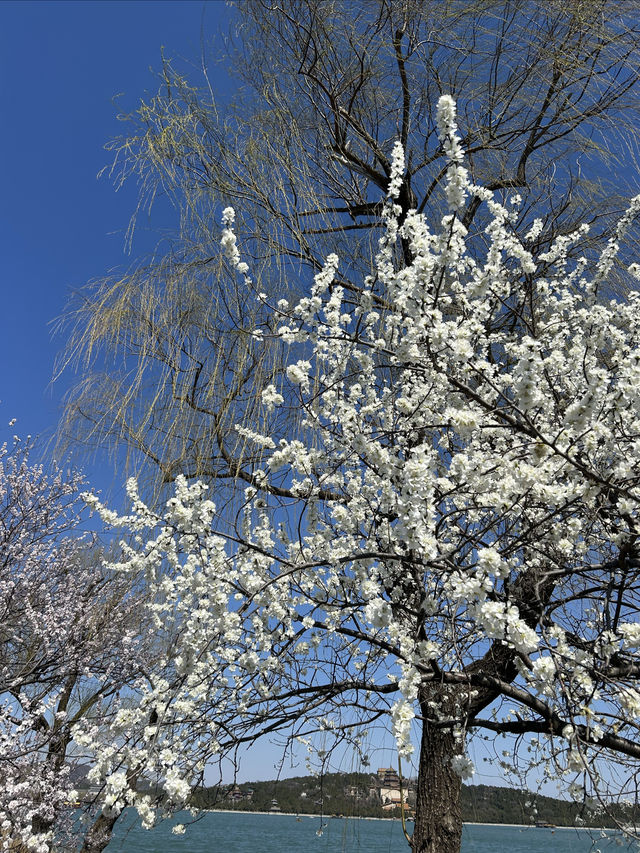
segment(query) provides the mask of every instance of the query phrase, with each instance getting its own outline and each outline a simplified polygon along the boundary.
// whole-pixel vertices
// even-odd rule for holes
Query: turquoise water
[[[117,824],[115,836],[107,849],[109,853],[395,853],[405,853],[409,850],[398,821],[325,818],[322,825],[319,817],[253,814],[216,812],[206,814],[187,828],[183,836],[172,835],[171,824],[164,824],[151,831],[142,831],[132,818],[124,818]],[[556,829],[466,825],[463,832],[462,853],[587,853],[597,850],[607,853],[625,848],[609,831],[603,840],[598,831],[590,833],[573,829]]]

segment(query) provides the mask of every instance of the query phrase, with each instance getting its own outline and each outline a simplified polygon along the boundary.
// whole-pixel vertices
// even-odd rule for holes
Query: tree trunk
[[[461,793],[461,779],[451,766],[451,758],[461,751],[450,730],[433,727],[426,719],[423,723],[418,774],[414,831],[412,838],[412,853],[460,853],[462,825],[460,797]]]
[[[101,814],[98,815],[90,829],[86,832],[80,853],[101,853],[107,846],[111,840],[113,829],[119,816],[108,816]]]

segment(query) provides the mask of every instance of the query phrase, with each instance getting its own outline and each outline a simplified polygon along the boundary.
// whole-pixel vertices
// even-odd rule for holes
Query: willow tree
[[[437,128],[447,164],[443,190],[447,212],[435,220],[413,209],[405,215],[399,200],[408,167],[401,143],[395,144],[376,262],[356,291],[340,282],[351,261],[331,253],[301,299],[272,306],[267,326],[288,351],[285,372],[260,390],[264,410],[292,415],[235,429],[262,457],[241,470],[245,502],[235,519],[221,515],[205,484],[177,477],[174,494],[160,511],[141,500],[134,480],[129,483],[132,512],[119,518],[89,497],[108,523],[136,533],[112,569],[124,573],[144,571],[151,586],[150,606],[158,626],[177,632],[170,668],[145,673],[136,707],[87,742],[95,752],[95,771],[120,809],[135,803],[148,818],[149,805],[128,789],[124,773],[114,771],[110,743],[118,742],[122,762],[140,765],[163,786],[174,808],[189,798],[191,778],[183,772],[277,731],[309,744],[318,733],[361,747],[367,726],[386,716],[402,756],[413,753],[412,727],[417,727],[417,803],[411,847],[414,853],[458,853],[461,841],[460,780],[473,772],[468,745],[476,733],[514,734],[523,761],[532,761],[581,803],[593,798],[605,807],[625,796],[637,803],[640,766],[640,527],[640,321],[638,292],[607,300],[616,278],[615,265],[640,209],[636,195],[601,253],[574,259],[572,249],[587,233],[586,225],[539,248],[542,219],[519,231],[521,198],[502,204],[493,192],[472,182],[456,127],[454,101],[444,94],[438,101]],[[239,279],[249,286],[250,269],[238,249],[231,207],[225,210],[221,245]],[[486,214],[484,254],[463,221],[473,199]],[[627,275],[640,278],[640,264],[633,263]]]
[[[582,221],[590,223],[588,252],[608,235],[636,173],[634,140],[638,117],[638,5],[632,1],[574,0],[547,3],[499,0],[380,0],[370,3],[324,0],[240,1],[225,61],[232,61],[240,85],[231,105],[216,104],[213,73],[204,64],[201,84],[192,84],[169,62],[163,63],[160,90],[125,118],[126,133],[110,145],[116,182],[134,178],[140,185],[139,210],[148,209],[160,194],[175,205],[175,235],[129,273],[103,278],[79,293],[66,318],[68,343],[60,366],[76,365],[81,378],[68,397],[62,440],[129,453],[132,464],[145,466],[153,492],[181,474],[230,483],[257,455],[232,426],[257,424],[265,412],[258,391],[282,369],[282,348],[270,338],[250,334],[270,317],[243,282],[231,284],[211,243],[221,209],[228,204],[236,205],[242,253],[251,263],[254,286],[274,303],[299,292],[300,282],[318,271],[331,251],[350,261],[339,270],[340,285],[357,293],[358,283],[371,270],[380,236],[394,140],[399,139],[408,158],[397,200],[402,212],[440,212],[446,161],[433,116],[442,91],[457,97],[460,131],[473,180],[506,198],[516,191],[522,198],[514,228],[542,220],[529,248],[538,252]],[[461,215],[475,252],[483,250],[485,213],[473,197]]]

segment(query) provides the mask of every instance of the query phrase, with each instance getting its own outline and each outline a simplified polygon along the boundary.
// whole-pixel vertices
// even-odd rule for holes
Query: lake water
[[[409,849],[398,821],[326,818],[322,821],[317,817],[268,814],[215,812],[206,814],[187,828],[184,835],[178,836],[172,833],[170,823],[165,823],[151,831],[142,830],[132,818],[123,818],[116,826],[116,834],[107,849],[109,853],[406,853]],[[480,825],[464,825],[462,853],[593,853],[597,850],[607,853],[627,848],[608,830],[606,839],[598,831],[588,833],[584,830]]]

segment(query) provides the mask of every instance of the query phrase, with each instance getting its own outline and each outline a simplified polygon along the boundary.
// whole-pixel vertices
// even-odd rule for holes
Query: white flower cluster
[[[237,239],[233,229],[233,224],[235,220],[235,212],[232,207],[228,207],[223,210],[222,219],[224,227],[221,238],[221,245],[225,255],[240,274],[245,276],[245,281],[250,284],[250,280],[247,276],[249,269],[248,265],[241,260],[240,252],[237,247]]]
[[[405,169],[405,157],[404,150],[400,141],[395,142],[392,154],[392,160],[388,193],[388,197],[393,200],[397,199],[401,188]]]
[[[311,363],[305,360],[300,360],[295,364],[289,365],[286,370],[287,377],[292,384],[301,386],[303,391],[308,391],[308,375],[311,368]]]
[[[270,384],[262,391],[261,396],[262,401],[269,413],[284,402],[284,398],[278,391],[274,384]]]
[[[582,622],[577,617],[581,590],[601,590],[603,609],[610,605],[609,577],[598,562],[605,548],[617,559],[636,538],[640,500],[640,297],[596,302],[624,228],[596,264],[569,259],[578,235],[561,236],[541,255],[534,257],[514,231],[518,199],[503,205],[469,182],[455,122],[455,103],[446,95],[438,103],[439,138],[450,162],[445,187],[451,213],[434,225],[413,210],[401,224],[393,200],[403,173],[400,147],[394,148],[392,182],[374,274],[363,283],[355,306],[335,283],[338,258],[331,255],[305,299],[287,309],[287,323],[276,334],[294,353],[278,388],[270,384],[261,395],[267,412],[295,397],[301,414],[295,435],[269,435],[242,426],[238,434],[261,449],[238,520],[225,528],[201,485],[180,480],[161,518],[134,498],[133,518],[118,519],[95,502],[109,524],[123,523],[149,538],[141,547],[126,546],[118,570],[143,572],[151,584],[153,618],[173,640],[160,671],[139,686],[140,699],[130,718],[114,720],[113,741],[131,743],[127,765],[151,767],[175,804],[187,796],[189,778],[203,761],[233,744],[231,730],[244,738],[286,707],[295,719],[308,717],[321,732],[335,731],[347,715],[327,685],[341,684],[344,705],[365,703],[389,715],[401,755],[409,755],[417,702],[457,739],[450,767],[465,779],[474,769],[464,750],[464,715],[474,696],[469,680],[489,658],[489,680],[500,667],[527,715],[542,702],[550,718],[569,720],[564,744],[567,772],[585,770],[584,740],[602,744],[605,730],[639,717],[640,703],[634,687],[614,683],[597,690],[598,675],[617,651],[632,672],[640,644],[640,629],[624,606],[615,632],[600,613]],[[486,253],[482,258],[455,214],[472,194],[487,206]],[[95,744],[101,778],[111,779],[115,754]],[[224,249],[237,265],[231,213],[225,212]],[[151,709],[160,709],[160,721],[142,745]],[[398,239],[412,258],[399,264]],[[397,693],[389,711],[388,686]],[[533,275],[544,261],[546,278]],[[430,704],[419,692],[433,691]]]
[[[411,755],[413,751],[413,745],[411,741],[411,726],[415,716],[415,711],[413,705],[405,700],[400,700],[393,705],[391,709],[392,729],[398,748],[398,753],[400,757],[407,757]]]
[[[461,210],[465,203],[469,187],[468,171],[461,165],[464,159],[464,154],[457,131],[456,118],[456,103],[450,95],[442,95],[438,101],[437,118],[438,135],[449,163],[445,191],[450,210],[454,212]]]
[[[466,755],[456,755],[451,758],[451,766],[458,776],[463,780],[467,780],[473,777],[475,770],[474,762]]]

